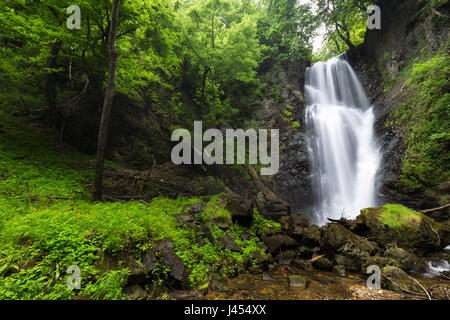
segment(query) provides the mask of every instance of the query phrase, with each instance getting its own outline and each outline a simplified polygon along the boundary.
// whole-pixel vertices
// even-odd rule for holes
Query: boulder
[[[225,208],[230,212],[231,216],[233,222],[245,226],[250,226],[253,220],[253,209],[254,205],[252,201],[242,198],[233,197],[227,200]]]
[[[170,270],[169,275],[174,279],[178,281],[183,281],[185,274],[185,266],[183,262],[179,256],[174,252],[173,247],[172,241],[167,238],[158,242],[158,243],[155,249],[159,251],[159,255],[162,261],[162,264]]]
[[[321,242],[321,232],[319,227],[315,225],[310,225],[306,218],[299,214],[292,214],[290,218],[290,222],[289,227],[288,234],[299,241],[301,243],[306,246],[319,246]]]
[[[211,231],[207,225],[206,224],[202,224],[200,227],[200,231],[206,239],[208,239],[211,244],[213,244],[215,240],[215,239]]]
[[[408,272],[412,272],[417,273],[425,271],[425,267],[416,256],[412,253],[402,248],[398,247],[390,247],[384,252],[383,256],[391,259],[395,260],[396,264],[395,265]]]
[[[408,275],[401,269],[397,267],[393,266],[386,266],[381,270],[382,275],[382,279],[381,284],[383,288],[389,290],[398,292],[417,293],[422,294],[425,292],[420,285],[413,278]]]
[[[333,265],[332,272],[334,273],[340,277],[346,277],[346,271],[344,267],[340,265],[335,265],[334,267]]]
[[[153,251],[149,250],[143,255],[142,259],[142,263],[148,273],[149,273],[154,270],[157,264],[157,259]]]
[[[333,262],[332,264],[331,260],[325,257],[321,257],[313,262],[312,265],[316,268],[322,270],[330,271],[333,267]]]
[[[334,259],[336,263],[343,266],[347,270],[358,272],[360,272],[362,264],[367,260],[376,249],[376,248],[371,242],[356,235],[341,225],[337,224],[331,224],[326,227],[324,231],[324,240],[323,248],[331,254],[335,254]]]
[[[242,252],[242,248],[238,245],[236,243],[234,237],[231,233],[227,233],[227,234],[218,238],[218,241],[221,246],[225,249],[227,249],[233,252]]]
[[[379,208],[371,208],[363,209],[360,215],[356,218],[355,232],[363,234],[365,236],[375,238],[378,243],[386,247],[396,243],[401,247],[407,249],[412,249],[419,252],[430,250],[438,250],[441,246],[441,242],[439,232],[441,225],[425,215],[407,208],[401,205],[386,205]]]
[[[296,257],[296,252],[292,250],[288,250],[278,253],[273,259],[281,265],[289,265],[293,259],[294,260]]]
[[[262,239],[265,244],[268,248],[269,251],[274,252],[278,251],[280,249],[286,249],[297,245],[297,243],[294,239],[287,235],[281,234],[274,234],[276,235],[262,237]]]
[[[298,288],[303,290],[306,289],[309,283],[309,278],[303,275],[290,275],[289,278],[289,286],[292,288]]]
[[[184,209],[191,214],[197,214],[201,212],[202,212],[206,205],[202,202],[198,202],[192,205],[186,205]]]
[[[141,300],[146,299],[147,295],[145,291],[142,287],[142,286],[136,284],[136,285],[127,286],[123,288],[122,293],[127,296],[131,300]]]
[[[128,284],[131,285],[142,284],[146,283],[147,279],[146,279],[148,274],[144,266],[135,259],[133,255],[129,254],[127,254],[125,260],[125,266],[129,271]]]

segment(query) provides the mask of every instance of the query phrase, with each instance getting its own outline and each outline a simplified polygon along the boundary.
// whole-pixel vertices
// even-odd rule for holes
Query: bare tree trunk
[[[121,0],[113,0],[111,24],[110,26],[108,42],[109,50],[109,57],[108,80],[107,86],[105,94],[100,125],[98,137],[97,152],[96,166],[94,186],[95,186],[95,200],[102,201],[103,199],[103,181],[104,157],[107,140],[108,126],[115,88],[115,80],[117,65],[117,54],[115,46],[118,22],[119,4]]]

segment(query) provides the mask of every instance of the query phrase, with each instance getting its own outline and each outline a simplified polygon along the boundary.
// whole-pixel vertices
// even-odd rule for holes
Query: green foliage
[[[205,245],[198,245],[196,238],[205,236],[192,227],[180,224],[176,219],[176,215],[183,213],[186,207],[206,199],[180,197],[176,199],[156,198],[147,206],[139,202],[119,203],[92,203],[86,188],[92,177],[91,170],[85,165],[93,160],[88,157],[71,151],[61,152],[54,149],[46,137],[30,130],[27,123],[12,116],[8,109],[3,106],[0,110],[7,134],[0,134],[0,244],[0,299],[71,299],[77,296],[88,296],[94,299],[127,299],[121,292],[127,280],[128,271],[123,265],[117,270],[100,271],[98,264],[100,252],[112,255],[125,251],[135,254],[137,259],[147,250],[153,248],[156,242],[164,238],[172,239],[175,251],[183,261],[189,271],[189,286],[200,286],[217,277],[226,277],[244,269],[249,264],[255,263],[252,253],[260,250],[255,232],[269,231],[274,225],[256,214],[254,227],[248,229],[231,224],[231,215],[224,207],[223,195],[218,195],[210,198],[203,213],[199,216],[211,229],[215,238],[231,232],[243,252],[231,252],[222,248],[217,242],[211,243],[205,238]],[[81,269],[81,290],[73,291],[67,288],[67,267],[75,264]],[[166,267],[160,265],[151,273],[154,280],[151,285],[161,291],[168,274]],[[227,231],[219,229],[213,222],[218,219],[226,220],[231,226]],[[242,233],[248,233],[252,236],[247,240],[242,239]]]
[[[406,141],[408,149],[403,162],[402,173],[403,171],[402,183],[414,188],[433,187],[450,179],[450,156],[448,151],[450,147],[450,128],[448,120],[450,115],[450,95],[448,91],[449,86],[450,60],[446,53],[439,53],[433,56],[424,57],[418,62],[412,65],[407,71],[409,77],[407,81],[410,100],[394,112],[391,119],[396,125],[406,128]]]
[[[359,45],[363,43],[366,30],[366,26],[368,17],[367,10],[368,6],[374,3],[374,1],[368,0],[314,0],[318,9],[318,13],[317,17],[326,31],[324,45],[318,53],[316,53],[314,60],[327,60],[342,53],[351,48]]]

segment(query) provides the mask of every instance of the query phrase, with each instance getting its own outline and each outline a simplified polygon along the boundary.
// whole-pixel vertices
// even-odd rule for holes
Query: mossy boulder
[[[421,286],[412,277],[408,275],[401,269],[397,267],[393,266],[386,266],[381,270],[382,276],[382,287],[385,289],[398,292],[403,292],[412,293],[423,294],[424,292]]]
[[[342,266],[346,270],[357,272],[361,271],[362,264],[376,251],[377,247],[367,240],[358,236],[343,226],[338,224],[332,224],[327,226],[324,230],[323,249],[330,254],[334,254],[334,258],[335,264]]]
[[[333,252],[337,252],[344,255],[349,256],[360,258],[367,257],[371,255],[371,254],[376,248],[372,243],[365,239],[355,234],[341,225],[337,224],[332,224],[325,228],[324,233],[324,248],[332,250]]]
[[[357,218],[354,230],[358,233],[370,238],[374,238],[380,244],[386,247],[392,244],[396,244],[404,248],[413,249],[417,251],[436,250],[440,248],[441,244],[441,240],[438,232],[440,231],[441,225],[425,215],[408,208],[402,205],[396,205],[388,204],[379,208],[371,208],[363,209]]]

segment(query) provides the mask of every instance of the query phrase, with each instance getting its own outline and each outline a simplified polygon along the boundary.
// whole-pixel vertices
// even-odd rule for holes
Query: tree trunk
[[[201,111],[204,115],[205,111],[205,92],[207,79],[210,69],[209,65],[206,65],[202,77],[202,81],[201,100]]]
[[[117,54],[115,46],[118,22],[118,16],[120,0],[113,0],[112,15],[108,40],[109,56],[108,80],[104,100],[98,138],[97,151],[96,168],[94,186],[95,184],[95,200],[102,201],[103,199],[103,181],[104,157],[107,140],[108,127],[111,109],[114,95],[115,85],[115,78],[117,66]]]
[[[337,22],[335,24],[336,30],[340,38],[346,43],[349,48],[350,49],[354,49],[355,47],[351,41],[350,38],[350,30],[344,25],[342,25]],[[345,36],[341,33],[340,28],[344,30],[346,36]]]
[[[56,82],[57,80],[55,72],[51,69],[55,69],[57,66],[57,60],[58,56],[61,46],[61,42],[62,41],[58,40],[51,44],[51,48],[50,55],[47,62],[47,66],[50,70],[45,72],[45,94],[46,100],[49,110],[49,121],[51,126],[55,128],[58,126],[58,113],[56,101]]]

